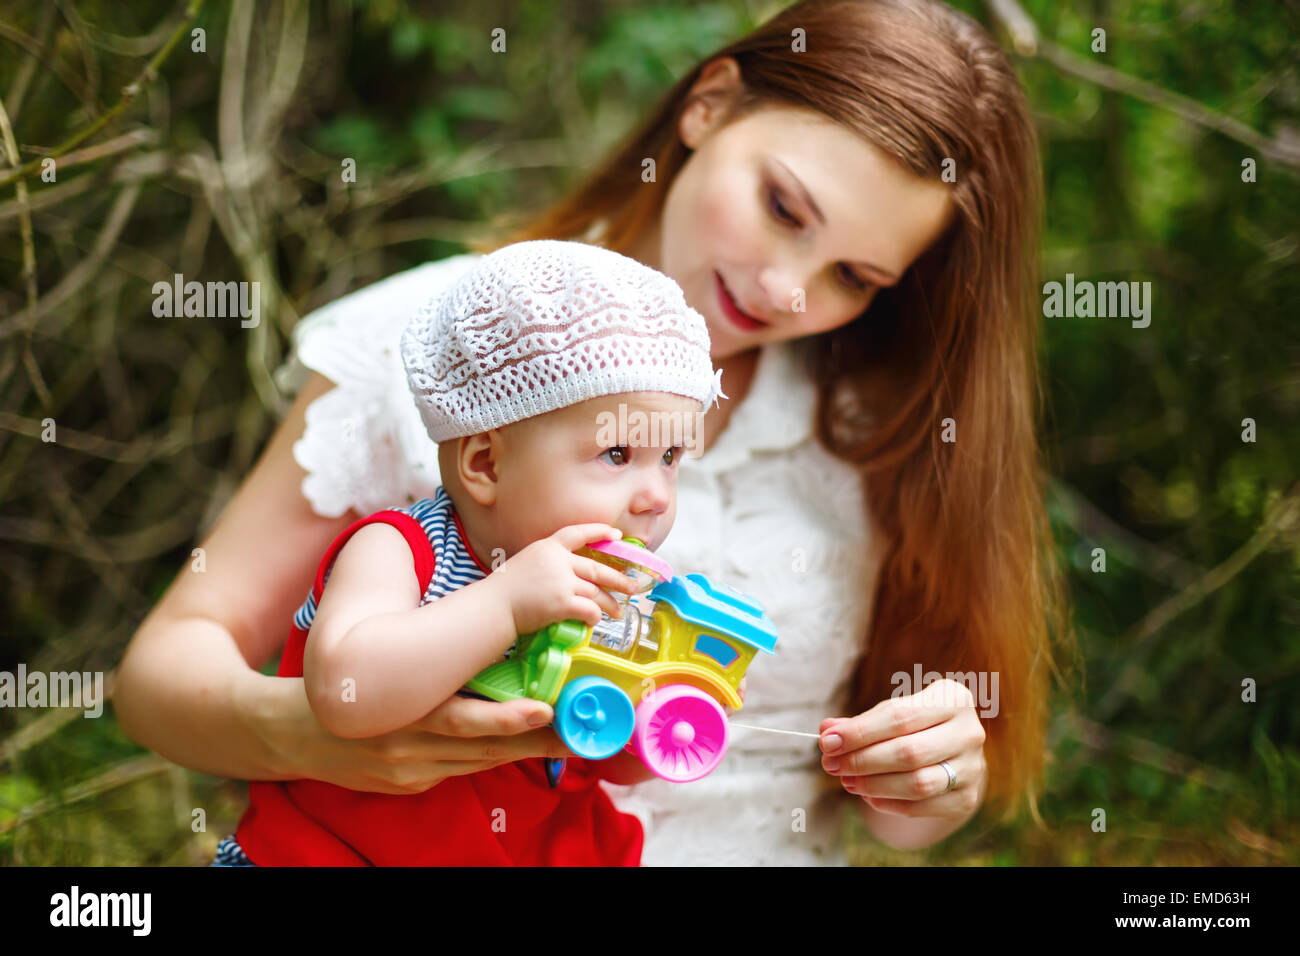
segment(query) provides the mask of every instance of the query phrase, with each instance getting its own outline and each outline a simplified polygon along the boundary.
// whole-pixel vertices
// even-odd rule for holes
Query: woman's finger
[[[956,792],[947,790],[949,779],[948,773],[937,762],[908,772],[884,773],[865,775],[842,775],[845,788],[856,795],[903,800],[911,802],[928,800],[946,793]],[[961,754],[946,758],[956,777],[960,787],[974,782],[976,775],[971,762]]]
[[[824,753],[831,754],[856,750],[872,744],[920,731],[949,720],[957,713],[968,710],[974,715],[974,697],[965,685],[945,678],[930,684],[919,693],[881,701],[869,710],[855,717],[826,719],[822,722],[820,743]]]
[[[959,726],[953,726],[953,720],[942,724],[855,750],[844,750],[834,755],[823,754],[822,765],[827,772],[840,776],[848,776],[908,772],[951,758],[965,750],[967,742]]]
[[[552,708],[542,701],[527,699],[505,702],[488,701],[458,695],[454,695],[409,727],[432,734],[468,738],[523,734],[549,723],[553,718]]]

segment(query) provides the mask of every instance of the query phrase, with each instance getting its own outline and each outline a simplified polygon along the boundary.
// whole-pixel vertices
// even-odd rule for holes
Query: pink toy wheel
[[[690,685],[674,684],[659,688],[640,702],[636,710],[636,722],[632,737],[633,748],[648,768],[659,777],[674,782],[689,782],[706,776],[716,768],[726,751],[728,731],[726,714],[721,705],[709,694]]]

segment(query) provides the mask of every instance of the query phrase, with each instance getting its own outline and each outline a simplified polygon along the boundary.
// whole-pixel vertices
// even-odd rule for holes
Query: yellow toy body
[[[497,701],[528,697],[547,701],[556,711],[555,727],[570,749],[590,759],[604,759],[626,747],[639,755],[651,770],[668,780],[696,780],[716,767],[727,747],[726,708],[742,709],[738,687],[757,651],[774,653],[776,632],[754,599],[697,573],[665,580],[663,573],[646,597],[624,603],[622,618],[603,617],[595,628],[575,620],[558,622],[519,639],[510,657],[484,670],[467,684],[470,689]]]

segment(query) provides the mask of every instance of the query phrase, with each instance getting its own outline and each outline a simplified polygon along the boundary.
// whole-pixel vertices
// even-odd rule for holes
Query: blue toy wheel
[[[590,759],[604,759],[614,755],[628,743],[635,726],[635,711],[631,701],[623,691],[609,680],[594,676],[585,676],[572,681],[563,688],[554,708],[554,725],[563,742],[577,755]]]

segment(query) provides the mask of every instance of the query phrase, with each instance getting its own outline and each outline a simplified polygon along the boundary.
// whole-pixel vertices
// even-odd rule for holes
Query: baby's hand
[[[564,527],[549,537],[530,544],[500,566],[492,575],[500,575],[508,596],[517,634],[526,634],[558,621],[577,618],[593,626],[600,622],[602,610],[613,617],[621,617],[621,607],[603,588],[633,594],[637,585],[631,578],[610,567],[573,552],[590,543],[621,538],[621,531],[608,525],[593,523]]]
[[[743,677],[737,688],[739,696],[743,706],[747,676]],[[732,716],[735,712],[735,710],[729,706],[724,705],[724,709],[728,717]]]

